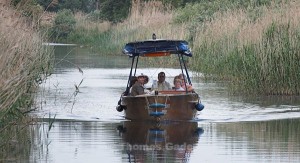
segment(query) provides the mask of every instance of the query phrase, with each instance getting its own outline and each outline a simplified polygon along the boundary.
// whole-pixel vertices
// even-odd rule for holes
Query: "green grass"
[[[100,32],[95,29],[95,30],[90,31],[90,30],[81,29],[77,29],[73,32],[72,32],[68,38],[69,42],[70,42],[90,47],[93,51],[97,52],[102,55],[109,55],[114,54],[112,55],[120,54],[122,47],[124,43],[113,41],[111,40],[115,40],[116,35],[111,31]]]

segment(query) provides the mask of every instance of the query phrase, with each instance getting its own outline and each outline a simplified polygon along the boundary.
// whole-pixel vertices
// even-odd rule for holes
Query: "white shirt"
[[[152,86],[151,90],[156,90],[160,91],[167,90],[171,90],[172,88],[170,84],[171,83],[169,83],[166,81],[165,81],[161,83],[160,83],[156,80],[154,80]]]

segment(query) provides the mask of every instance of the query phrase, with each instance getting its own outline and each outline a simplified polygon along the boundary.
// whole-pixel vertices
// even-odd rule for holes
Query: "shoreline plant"
[[[129,41],[144,40],[151,37],[152,33],[156,34],[157,38],[176,39],[182,39],[186,40],[190,43],[194,55],[193,59],[188,61],[191,68],[206,78],[213,78],[217,80],[227,80],[233,93],[255,95],[259,94],[268,95],[300,95],[299,80],[300,75],[298,46],[299,38],[299,14],[300,2],[296,1],[269,0],[259,1],[239,1],[233,2],[229,0],[203,1],[186,4],[184,7],[176,9],[159,1],[144,1],[138,0],[132,2],[130,13],[128,18],[121,22],[116,24],[105,22],[96,22],[88,19],[88,15],[75,13],[76,23],[75,31],[71,32],[66,41],[72,43],[83,44],[90,47],[94,51],[100,53],[99,55],[119,55],[124,44]],[[169,60],[167,64],[172,65],[176,58]],[[151,63],[161,63],[154,60]]]
[[[27,113],[30,112],[34,105],[34,98],[39,84],[44,81],[51,72],[52,66],[51,59],[53,52],[52,48],[44,46],[43,34],[39,33],[20,13],[14,10],[9,6],[2,6],[0,13],[0,51],[1,49],[0,58],[0,128],[4,127],[7,125],[20,123],[22,118],[26,117]]]
[[[259,94],[266,95],[300,95],[300,83],[299,85],[300,74],[299,31],[300,22],[299,21],[300,15],[298,10],[300,5],[299,1],[284,4],[267,6],[261,6],[260,11],[260,15],[253,21],[247,10],[243,9],[220,13],[211,21],[207,21],[197,28],[194,36],[193,47],[195,55],[192,65],[194,70],[202,73],[207,77],[213,77],[219,79],[224,79],[230,82],[229,86],[234,93],[241,94],[255,95]]]

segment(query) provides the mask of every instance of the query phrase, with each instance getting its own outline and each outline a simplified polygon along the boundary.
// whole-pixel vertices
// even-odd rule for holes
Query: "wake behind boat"
[[[192,54],[187,42],[183,40],[157,40],[154,36],[152,40],[139,41],[135,42],[130,42],[126,44],[123,50],[123,53],[129,56],[132,60],[131,68],[129,74],[126,90],[121,96],[116,108],[119,112],[124,111],[126,119],[132,120],[161,121],[171,121],[192,120],[195,118],[197,111],[200,111],[205,107],[201,104],[199,95],[194,91],[190,91],[186,89],[182,91],[170,90],[159,91],[157,90],[151,90],[156,93],[138,95],[134,96],[130,94],[130,82],[133,76],[136,76],[136,73],[138,62],[139,57],[167,57],[171,55],[177,55],[180,64],[180,68],[183,75],[187,77],[183,79],[186,84],[192,85],[185,62],[184,61],[183,56],[192,57]]]

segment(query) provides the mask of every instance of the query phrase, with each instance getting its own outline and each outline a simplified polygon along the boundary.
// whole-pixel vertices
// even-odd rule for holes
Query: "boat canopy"
[[[122,52],[130,57],[140,56],[149,57],[166,56],[172,54],[181,54],[192,58],[192,54],[189,45],[188,47],[188,42],[183,40],[145,40],[147,41],[143,41],[131,42],[126,44]]]

